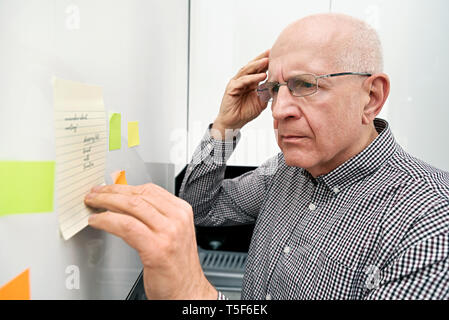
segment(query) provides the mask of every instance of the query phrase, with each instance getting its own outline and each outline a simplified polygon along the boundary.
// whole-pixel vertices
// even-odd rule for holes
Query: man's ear
[[[372,76],[366,80],[363,86],[369,95],[369,102],[365,106],[363,110],[362,119],[362,123],[366,125],[371,124],[381,111],[389,95],[390,89],[390,81],[389,76],[383,73],[379,73]]]

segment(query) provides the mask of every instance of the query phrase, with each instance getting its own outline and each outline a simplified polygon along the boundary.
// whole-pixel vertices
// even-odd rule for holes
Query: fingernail
[[[102,186],[100,185],[96,186],[95,186],[90,190],[93,192],[97,192],[101,190],[102,188]]]
[[[94,194],[92,193],[88,193],[85,197],[86,200],[92,199],[94,196]]]

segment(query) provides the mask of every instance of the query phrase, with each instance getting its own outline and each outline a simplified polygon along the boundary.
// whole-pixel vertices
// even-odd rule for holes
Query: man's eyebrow
[[[325,74],[326,73],[321,73],[302,71],[293,71],[292,73],[291,71],[289,78],[288,76],[287,80],[300,75],[307,74],[312,74],[318,77]],[[328,84],[330,83],[330,79],[328,78],[320,78],[319,80],[320,82],[324,82]],[[272,78],[275,78],[271,76],[270,75],[267,81],[269,83],[271,82],[278,83],[278,81]]]

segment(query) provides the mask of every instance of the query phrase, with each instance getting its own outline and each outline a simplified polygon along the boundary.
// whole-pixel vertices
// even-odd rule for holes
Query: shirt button
[[[312,204],[309,205],[309,209],[312,211],[314,211],[318,208],[317,207],[316,205],[312,203]]]
[[[284,251],[285,254],[289,254],[291,252],[291,248],[288,246],[286,246],[283,251]]]
[[[272,298],[270,294],[267,294],[266,296],[266,300],[271,300]]]
[[[340,189],[338,187],[334,187],[336,188],[333,188],[333,190],[335,194],[339,194],[340,193]]]

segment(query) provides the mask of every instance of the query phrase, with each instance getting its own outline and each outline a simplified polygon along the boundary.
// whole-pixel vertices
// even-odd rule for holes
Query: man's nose
[[[286,85],[280,86],[275,100],[273,100],[272,107],[272,113],[274,120],[284,120],[288,118],[300,118],[302,114],[300,109],[297,104],[298,104],[297,98],[293,96],[290,90]]]

